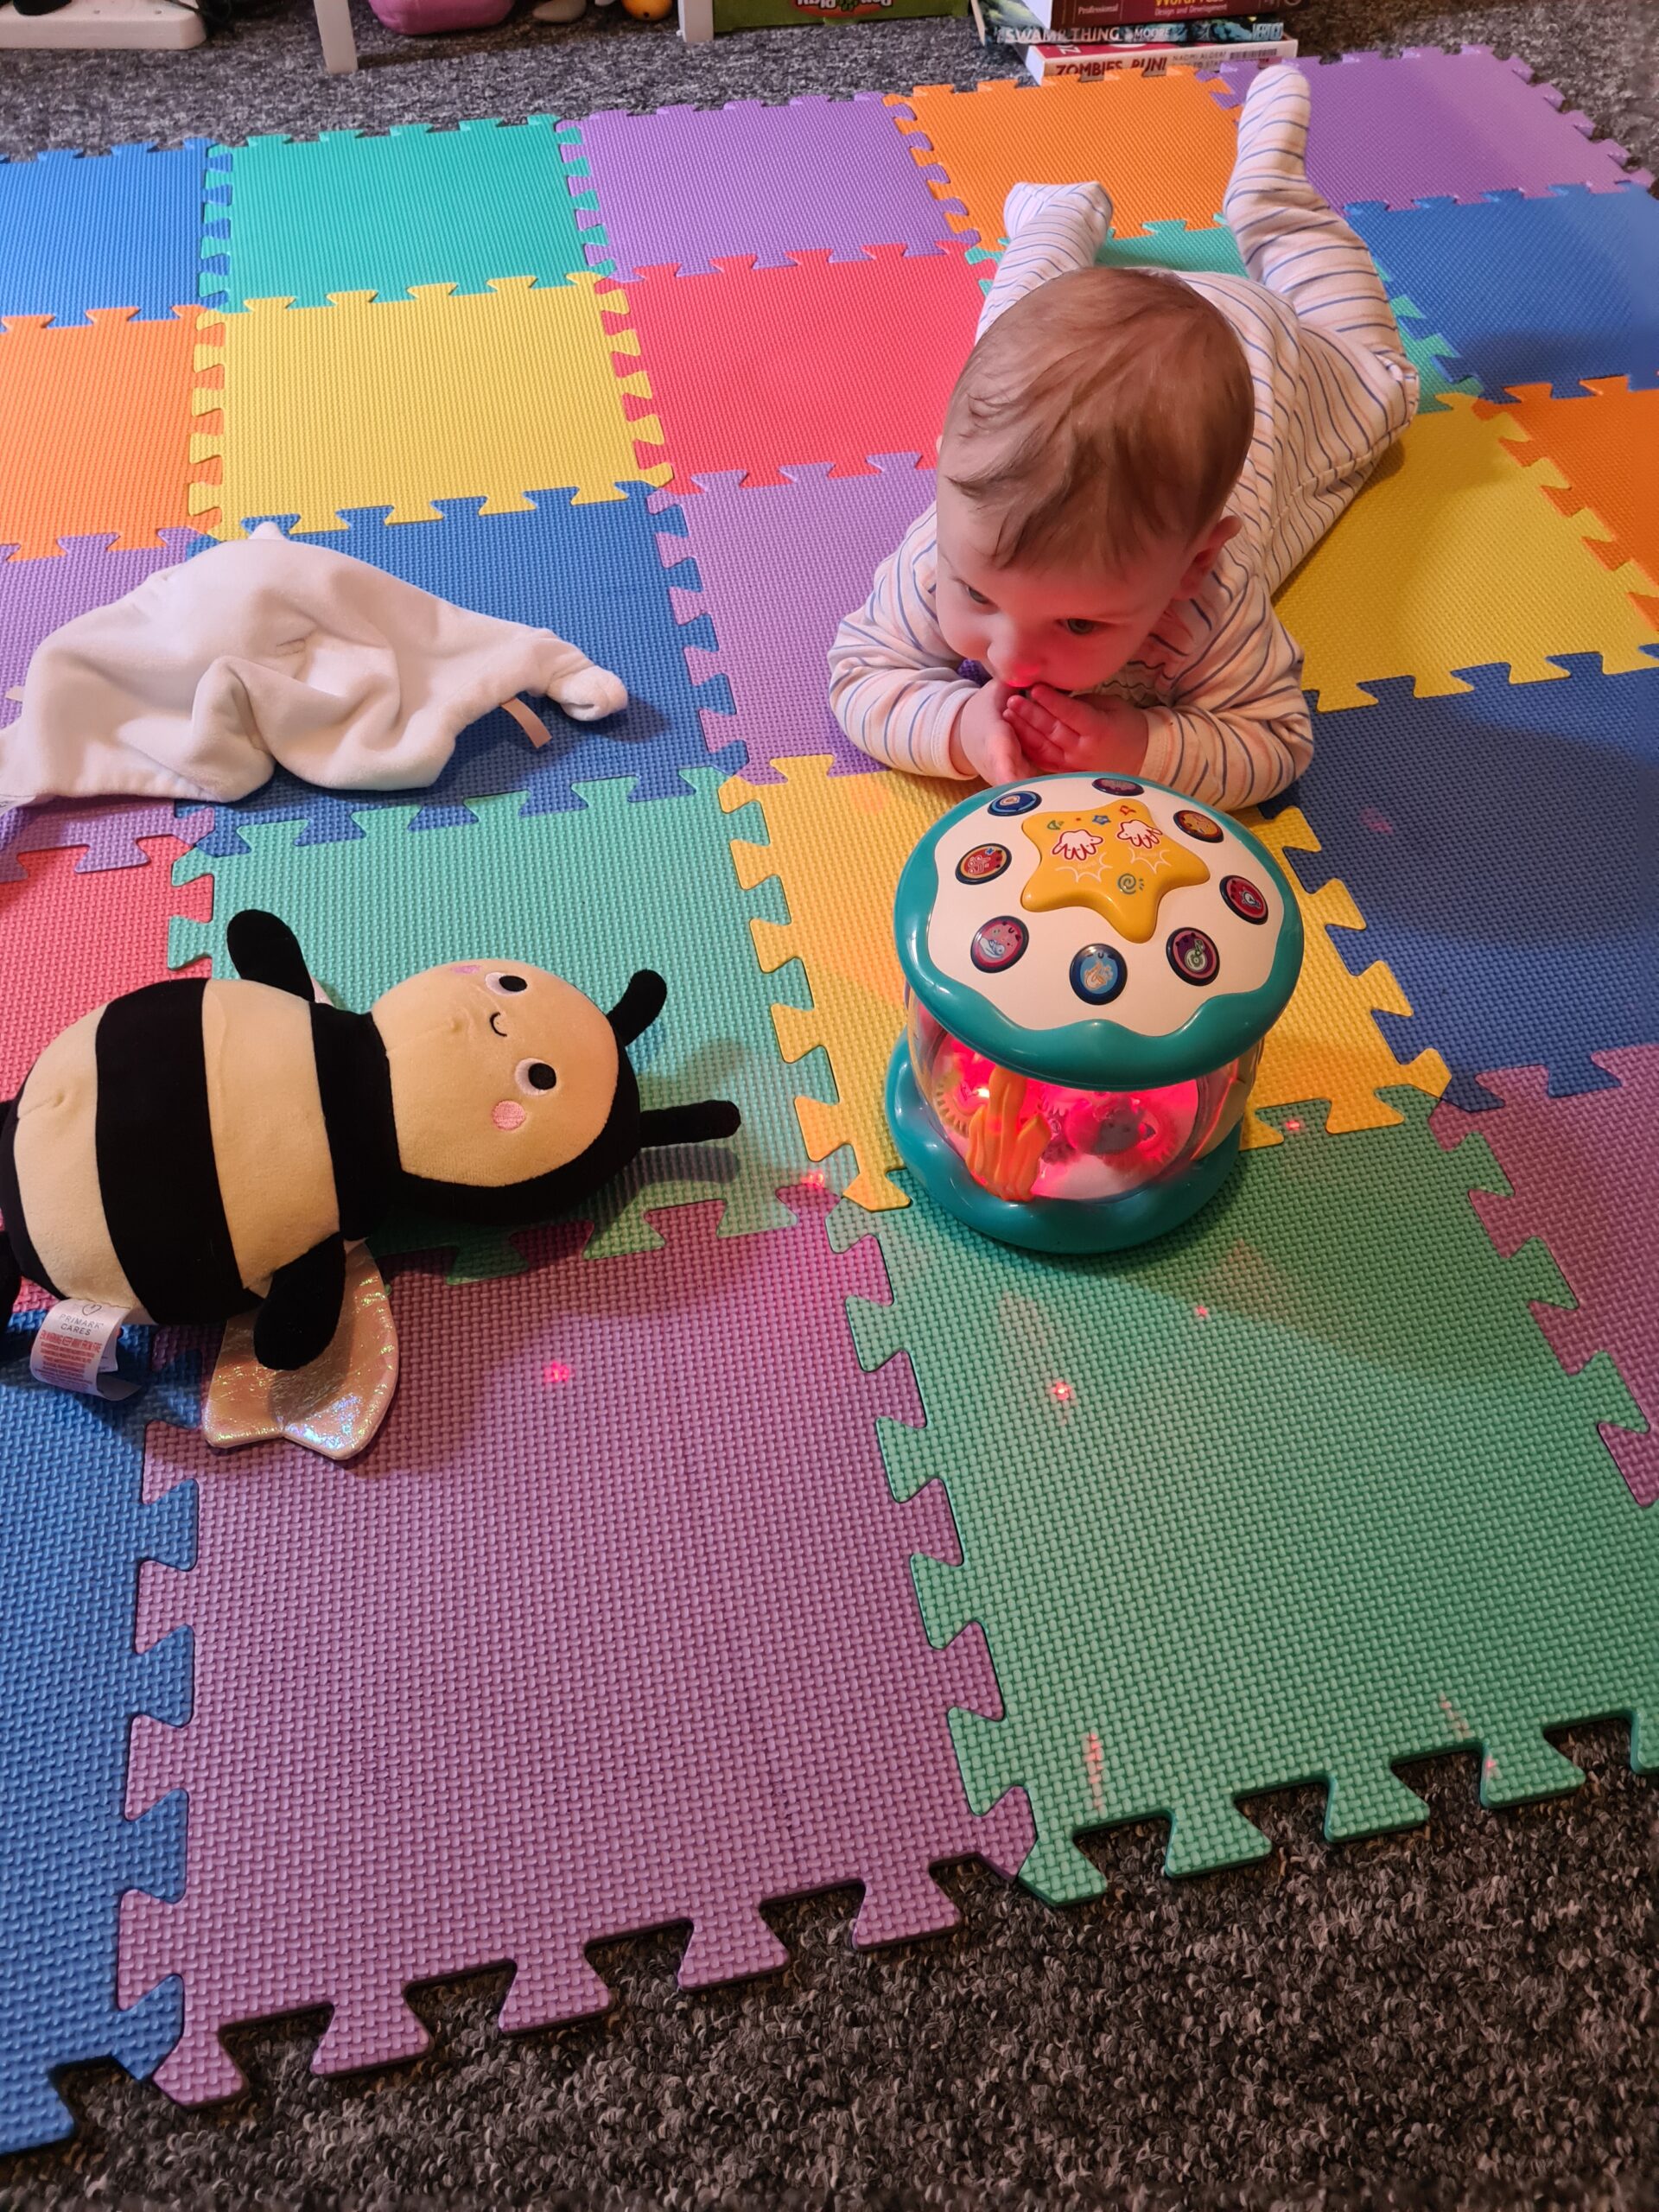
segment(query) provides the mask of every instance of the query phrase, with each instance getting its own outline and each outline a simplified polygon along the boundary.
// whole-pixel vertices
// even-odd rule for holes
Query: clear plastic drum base
[[[1240,1124],[1260,1055],[1260,1043],[1217,1070],[1168,1086],[1123,1091],[1085,1091],[1028,1077],[998,1065],[953,1037],[912,995],[908,1014],[907,1049],[923,1114],[961,1160],[969,1178],[994,1198],[1006,1201],[1057,1200],[1094,1205],[1180,1179],[1215,1152]]]

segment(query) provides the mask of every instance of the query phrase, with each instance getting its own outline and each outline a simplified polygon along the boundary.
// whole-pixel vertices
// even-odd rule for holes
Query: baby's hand
[[[1146,716],[1137,709],[1109,695],[1084,700],[1039,684],[1028,694],[1010,694],[1004,711],[1034,772],[1064,772],[1109,770],[1135,773],[1144,760],[1148,734]]]
[[[954,763],[960,773],[978,775],[989,785],[1018,781],[1031,772],[1019,738],[1005,714],[1013,696],[1006,684],[992,680],[974,691],[957,724],[952,747]]]

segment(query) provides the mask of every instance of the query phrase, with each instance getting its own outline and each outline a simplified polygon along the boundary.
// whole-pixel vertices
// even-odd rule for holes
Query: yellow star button
[[[1023,890],[1021,902],[1032,912],[1076,906],[1090,907],[1129,943],[1144,943],[1153,936],[1160,900],[1170,890],[1209,880],[1210,870],[1197,855],[1166,836],[1142,803],[1119,798],[1092,810],[1027,816],[1021,827],[1040,852],[1039,864]]]

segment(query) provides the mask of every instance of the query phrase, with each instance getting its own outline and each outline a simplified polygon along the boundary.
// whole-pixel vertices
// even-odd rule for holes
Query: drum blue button
[[[1112,946],[1098,944],[1085,946],[1074,957],[1070,968],[1070,982],[1074,993],[1088,1005],[1104,1005],[1120,995],[1127,980],[1127,966],[1121,954]]]

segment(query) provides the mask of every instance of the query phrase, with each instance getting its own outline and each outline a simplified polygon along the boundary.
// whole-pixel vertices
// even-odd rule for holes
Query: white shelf
[[[201,20],[193,9],[175,4],[174,0],[70,0],[70,5],[42,16],[20,16],[10,4],[0,4],[0,48],[152,48],[181,50],[202,44],[206,35]]]

